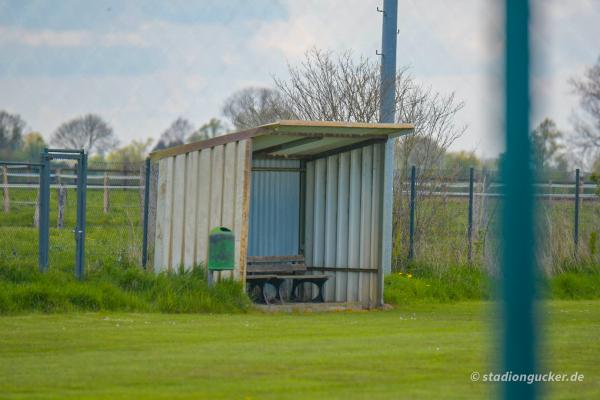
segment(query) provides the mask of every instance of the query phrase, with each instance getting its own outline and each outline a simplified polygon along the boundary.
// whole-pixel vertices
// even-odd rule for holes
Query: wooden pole
[[[61,182],[58,188],[58,221],[57,225],[59,229],[62,229],[64,225],[64,217],[65,195],[65,189]]]
[[[104,192],[103,207],[104,213],[108,213],[109,209],[109,176],[107,172],[105,172],[104,179]]]
[[[36,197],[36,202],[34,216],[34,227],[39,228],[40,207],[40,191],[38,190]]]
[[[9,188],[8,185],[8,169],[6,165],[5,164],[2,168],[3,174],[3,208],[5,213],[8,213],[10,210]]]

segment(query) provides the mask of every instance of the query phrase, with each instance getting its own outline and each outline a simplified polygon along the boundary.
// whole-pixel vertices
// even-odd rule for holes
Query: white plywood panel
[[[370,252],[371,258],[371,268],[382,269],[380,260],[381,242],[381,225],[383,193],[383,158],[384,144],[375,144],[373,147],[373,164],[371,214],[371,248]],[[370,304],[375,305],[377,301],[377,285],[378,283],[377,274],[371,274],[371,281],[369,297],[370,297]]]
[[[234,208],[235,212],[234,222],[235,246],[235,259],[237,263],[234,273],[234,279],[240,279],[244,276],[245,266],[245,257],[241,257],[241,251],[243,236],[243,221],[244,197],[246,162],[246,150],[248,141],[241,141],[237,143],[236,152],[236,158],[237,160],[235,174],[235,185],[234,200],[235,204]]]
[[[155,229],[154,263],[154,271],[159,272],[163,270],[166,265],[164,252],[165,248],[164,241],[169,239],[169,232],[165,231],[166,207],[166,199],[168,176],[168,159],[163,159],[159,161],[159,168],[157,188],[157,203]]]
[[[371,213],[372,179],[373,169],[372,158],[372,146],[367,146],[362,149],[362,166],[361,189],[361,207],[360,230],[360,263],[362,268],[371,268]],[[365,302],[369,300],[370,284],[371,273],[367,272],[361,272],[359,280],[360,301]]]
[[[176,269],[183,265],[184,233],[185,192],[186,158],[186,154],[181,154],[175,157],[175,167],[173,183],[173,193],[172,229],[171,257],[170,268]]]
[[[315,172],[315,162],[308,162],[306,165],[306,183],[305,206],[305,261],[307,266],[314,266],[313,250],[314,244],[314,194]]]
[[[325,189],[326,185],[326,159],[318,159],[315,163],[315,176],[314,209],[314,220],[313,227],[314,247],[313,262],[314,266],[324,266],[325,242],[325,215],[326,193]]]
[[[222,206],[222,212],[221,225],[227,227],[233,231],[234,229],[235,211],[235,194],[237,161],[237,142],[231,142],[224,145],[224,166],[223,170],[224,178]]]
[[[337,230],[338,186],[338,156],[334,155],[326,158],[326,199],[325,216],[324,265],[328,267],[336,266]],[[325,286],[325,301],[334,301],[337,283],[337,272],[332,280],[331,278]]]
[[[198,201],[197,208],[197,214],[196,251],[196,264],[203,264],[206,268],[207,258],[208,239],[210,220],[210,211],[211,175],[212,175],[211,160],[211,149],[205,149],[199,152],[198,160],[197,183],[197,197]]]
[[[221,221],[223,205],[223,187],[224,153],[224,146],[217,146],[212,149],[212,155],[211,168],[212,166],[211,177],[210,204],[210,215],[209,230],[210,230],[221,225]]]
[[[194,265],[195,261],[196,229],[197,225],[196,220],[196,213],[198,209],[197,195],[198,195],[197,185],[198,181],[198,152],[192,152],[187,154],[186,169],[185,212],[184,259],[184,265],[187,270]]]
[[[223,193],[224,161],[224,146],[217,146],[212,149],[212,169],[211,182],[209,227],[209,231],[217,227],[222,225],[223,197]],[[221,273],[218,271],[213,273],[213,278],[216,282],[221,279]]]
[[[351,268],[361,268],[360,257],[360,232],[361,210],[361,174],[362,164],[361,166],[362,153],[361,149],[356,149],[351,152],[350,157],[349,204],[349,231],[348,254],[348,266]],[[348,301],[359,301],[359,273],[355,272],[348,272],[347,297]]]
[[[223,146],[224,148],[223,189],[221,225],[226,227],[234,231],[234,222],[236,213],[235,204],[235,200],[236,172],[238,159],[237,158],[237,142],[230,142]],[[232,278],[232,271],[222,271],[222,278]]]
[[[173,204],[174,165],[174,157],[168,157],[165,170],[167,178],[165,193],[165,209],[163,223],[164,231],[164,235],[162,243],[163,247],[163,260],[164,266],[167,270],[171,270],[172,238],[172,226]]]
[[[349,207],[349,193],[350,171],[350,153],[346,152],[339,155],[338,174],[337,219],[336,254],[335,266],[342,268],[348,267],[348,249],[349,233],[348,229],[349,223],[348,217]],[[347,295],[347,287],[348,273],[344,272],[335,272],[336,283],[335,288],[335,295],[336,301],[346,301]]]

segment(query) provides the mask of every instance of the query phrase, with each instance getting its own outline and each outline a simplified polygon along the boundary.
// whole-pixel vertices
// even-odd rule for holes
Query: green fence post
[[[145,270],[147,265],[148,251],[147,247],[148,245],[148,229],[149,207],[150,185],[150,179],[151,165],[150,158],[146,158],[145,162],[144,197],[143,224],[142,262],[142,266]]]
[[[77,221],[75,234],[76,242],[75,277],[81,281],[84,277],[85,253],[85,240],[86,218],[86,203],[87,181],[87,155],[82,149],[78,162],[77,187]]]
[[[533,374],[536,370],[536,317],[534,300],[535,296],[535,261],[533,175],[530,160],[531,149],[529,135],[529,64],[529,0],[505,0],[505,75],[504,79],[505,91],[504,105],[505,109],[505,137],[506,151],[502,169],[504,196],[502,222],[502,293],[503,319],[502,342],[503,355],[501,372],[511,372],[515,374]],[[504,399],[532,399],[536,398],[537,384],[533,383],[509,381],[503,383],[502,394]]]
[[[50,183],[50,156],[46,147],[41,154],[39,197],[39,220],[38,259],[39,272],[46,272],[49,267],[49,205]]]

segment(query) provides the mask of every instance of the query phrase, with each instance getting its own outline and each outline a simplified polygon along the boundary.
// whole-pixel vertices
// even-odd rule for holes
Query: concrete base
[[[386,307],[381,308],[373,307],[357,303],[329,302],[323,303],[296,303],[274,304],[266,305],[256,304],[254,305],[255,309],[264,312],[277,312],[292,313],[297,312],[301,313],[324,312],[361,311],[364,311],[378,309],[386,309]]]

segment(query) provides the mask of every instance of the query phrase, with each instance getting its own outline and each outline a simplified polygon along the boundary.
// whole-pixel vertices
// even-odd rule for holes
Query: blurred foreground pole
[[[515,374],[530,374],[536,371],[536,317],[534,309],[535,285],[534,281],[535,267],[533,176],[530,161],[529,122],[529,0],[505,0],[505,140],[506,146],[505,161],[502,165],[502,175],[504,183],[504,195],[502,229],[503,324],[503,355],[501,372],[511,372]],[[532,399],[536,397],[537,385],[524,382],[504,382],[502,390],[503,399]]]
[[[380,98],[379,123],[395,123],[395,102],[397,26],[398,0],[384,0],[382,16],[382,35],[380,81]],[[384,200],[381,212],[382,224],[382,257],[381,261],[382,267],[378,275],[379,287],[384,288],[384,275],[391,273],[391,265],[393,198],[394,152],[395,138],[389,138],[385,143],[384,170]],[[377,292],[378,305],[383,305],[383,289]]]

